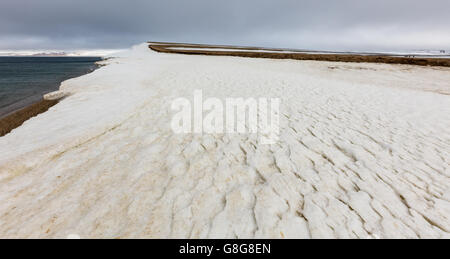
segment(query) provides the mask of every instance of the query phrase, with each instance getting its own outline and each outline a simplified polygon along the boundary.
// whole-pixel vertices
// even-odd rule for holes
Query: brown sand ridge
[[[172,53],[194,55],[234,56],[240,57],[259,58],[282,59],[305,60],[327,61],[334,62],[378,63],[395,64],[401,64],[425,66],[433,66],[450,67],[450,58],[437,58],[418,56],[414,57],[408,56],[396,56],[377,54],[351,54],[345,53],[341,54],[331,53],[291,53],[292,52],[285,53],[255,52],[253,50],[276,51],[286,51],[286,49],[263,48],[255,47],[244,47],[224,46],[210,45],[179,43],[154,42],[149,42],[149,48],[155,51],[165,53]],[[182,48],[198,48],[195,50],[177,49],[173,49],[173,47]],[[230,49],[230,51],[226,50],[215,51],[210,49],[225,49],[223,48]],[[254,52],[244,52],[245,50],[250,50]],[[238,51],[233,51],[233,49],[240,50]],[[209,50],[201,50],[206,48]]]
[[[42,113],[47,111],[51,107],[58,103],[58,100],[43,100],[24,108],[13,113],[5,117],[0,119],[0,137],[1,137],[9,133],[14,129],[22,125],[25,121]]]

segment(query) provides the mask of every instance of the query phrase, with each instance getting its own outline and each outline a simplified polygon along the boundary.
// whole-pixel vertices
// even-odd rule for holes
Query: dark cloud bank
[[[443,49],[450,49],[450,0],[377,0],[225,0],[124,0],[0,0],[0,49],[62,49],[125,48],[137,43],[150,40],[159,41],[172,41],[301,48],[308,49],[354,50]]]

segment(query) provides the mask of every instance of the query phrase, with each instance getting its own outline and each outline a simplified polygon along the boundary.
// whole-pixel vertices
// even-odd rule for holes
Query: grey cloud
[[[224,1],[210,0],[132,0],[126,1],[110,0],[0,0],[0,49],[37,49],[124,48],[133,44],[149,40],[162,41],[174,41],[266,46],[317,49],[375,49],[450,48],[450,20],[447,15],[450,11],[450,2],[446,0],[431,0],[427,1],[411,0],[380,0],[376,1],[358,0],[231,0]]]

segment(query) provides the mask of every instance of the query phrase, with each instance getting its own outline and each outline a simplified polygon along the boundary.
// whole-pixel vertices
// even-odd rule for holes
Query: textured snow
[[[155,53],[143,44],[103,62],[107,65],[92,73],[63,83],[60,94],[69,95],[47,112],[33,118],[0,140],[0,237],[48,238],[74,236],[85,238],[412,238],[450,238],[450,69],[380,64],[363,64],[182,55]],[[260,145],[257,136],[243,134],[225,135],[174,135],[170,129],[171,103],[177,97],[191,97],[195,89],[202,89],[205,97],[281,97],[281,133],[279,143],[274,145]]]

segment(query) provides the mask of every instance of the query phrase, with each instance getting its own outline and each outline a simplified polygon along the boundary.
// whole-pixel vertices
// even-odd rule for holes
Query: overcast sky
[[[144,41],[167,41],[284,47],[325,50],[373,50],[450,49],[450,0],[241,0],[68,0],[0,0],[0,49],[59,49],[63,50],[125,48]]]

